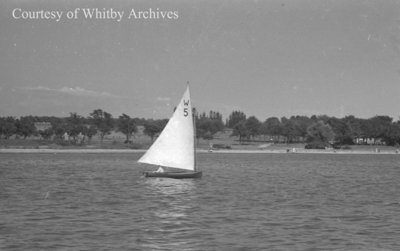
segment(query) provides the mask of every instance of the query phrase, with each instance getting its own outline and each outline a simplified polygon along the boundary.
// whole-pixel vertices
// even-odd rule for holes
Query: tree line
[[[130,142],[132,136],[137,130],[137,125],[145,125],[144,132],[153,138],[155,134],[161,130],[168,120],[148,120],[137,118],[132,118],[124,113],[115,119],[111,114],[100,109],[96,109],[86,117],[73,113],[68,117],[63,118],[51,116],[25,116],[18,118],[10,117],[0,117],[0,139],[7,139],[15,135],[16,137],[25,139],[30,136],[39,136],[44,139],[48,139],[52,138],[56,141],[64,141],[67,135],[68,141],[73,144],[82,144],[91,140],[94,135],[99,135],[102,144],[105,136],[111,134],[112,131],[118,131],[123,133],[126,137],[126,142]],[[39,131],[34,124],[38,122],[42,122],[50,123],[51,126]]]
[[[193,112],[196,124],[196,138],[212,139],[216,133],[228,128],[232,131],[232,136],[237,136],[240,142],[252,140],[291,143],[306,143],[313,148],[318,148],[335,145],[370,144],[383,144],[395,146],[400,145],[400,121],[394,121],[390,116],[375,116],[368,119],[364,119],[348,116],[341,118],[332,117],[325,115],[306,117],[308,116],[274,117],[270,117],[262,121],[254,116],[247,117],[243,111],[233,111],[224,122],[221,113],[214,111],[199,113],[194,108]],[[89,142],[94,135],[98,135],[101,141],[113,131],[118,131],[124,134],[126,138],[125,143],[132,143],[132,137],[138,130],[138,126],[144,126],[143,133],[147,135],[153,140],[160,133],[167,123],[168,119],[154,119],[132,118],[124,113],[115,119],[111,114],[100,109],[96,109],[86,117],[73,113],[68,117],[63,118],[46,116],[24,116],[19,118],[9,117],[0,117],[0,139],[7,139],[14,136],[25,139],[30,136],[39,136],[44,139],[63,140],[66,134],[70,143],[75,144]],[[46,122],[52,125],[44,130],[37,130],[34,122]]]
[[[400,143],[400,121],[394,122],[392,118],[388,116],[377,116],[367,119],[357,118],[351,115],[343,118],[332,117],[325,115],[306,117],[308,116],[291,116],[290,118],[284,117],[280,118],[274,117],[267,118],[264,122],[260,121],[254,116],[247,117],[242,111],[233,111],[226,122],[226,126],[233,129],[233,135],[237,135],[240,140],[247,139],[253,139],[258,136],[269,137],[269,141],[283,141],[287,143],[293,143],[300,142],[309,144],[310,148],[321,148],[329,146],[335,146],[359,144],[384,144],[397,147]]]

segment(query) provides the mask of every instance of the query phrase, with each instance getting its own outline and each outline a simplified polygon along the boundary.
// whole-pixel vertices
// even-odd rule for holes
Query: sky
[[[200,112],[219,111],[226,119],[233,110],[239,110],[262,121],[273,116],[279,117],[298,115],[326,115],[340,118],[350,115],[362,118],[369,118],[378,115],[388,115],[396,121],[400,118],[400,1],[322,0],[254,0],[186,1],[182,0],[94,1],[7,0],[0,2],[0,117],[29,115],[65,117],[74,112],[87,117],[94,109],[102,109],[117,117],[124,113],[132,117],[155,118],[168,118],[182,95],[189,80],[193,104]],[[90,18],[84,15],[83,10],[124,11],[121,20],[100,16]],[[28,16],[38,11],[63,12],[60,19]],[[158,18],[137,17],[139,12],[145,12],[158,11]],[[162,18],[160,13],[167,13],[171,16]],[[78,15],[67,17],[68,12]],[[135,14],[128,18],[133,9]]]

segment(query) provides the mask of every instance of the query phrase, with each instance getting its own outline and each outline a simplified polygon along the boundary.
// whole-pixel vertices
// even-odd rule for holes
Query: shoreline
[[[295,152],[291,151],[287,153],[287,150],[282,149],[266,150],[268,149],[260,150],[232,149],[233,150],[215,150],[211,151],[203,149],[197,149],[196,152],[198,153],[219,154],[217,153],[230,154],[250,154],[292,154],[371,154],[375,155],[390,154],[400,154],[398,150],[375,151],[361,150],[326,150],[304,149],[296,149]],[[147,149],[32,149],[4,148],[0,148],[0,154],[3,153],[143,153],[147,151]]]

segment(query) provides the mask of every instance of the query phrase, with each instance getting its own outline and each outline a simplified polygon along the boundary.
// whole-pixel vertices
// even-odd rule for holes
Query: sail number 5
[[[185,101],[187,100],[183,100],[184,106],[185,106],[183,110],[183,114],[185,118],[186,117],[189,115],[189,109],[188,111],[189,107],[188,109],[189,101],[190,100]]]

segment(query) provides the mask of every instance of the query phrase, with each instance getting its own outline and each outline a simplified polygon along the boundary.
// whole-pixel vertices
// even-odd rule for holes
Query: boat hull
[[[152,177],[171,178],[177,179],[194,178],[201,178],[202,174],[202,172],[201,171],[191,172],[190,171],[186,172],[185,171],[183,172],[144,172],[144,176],[147,177]]]

